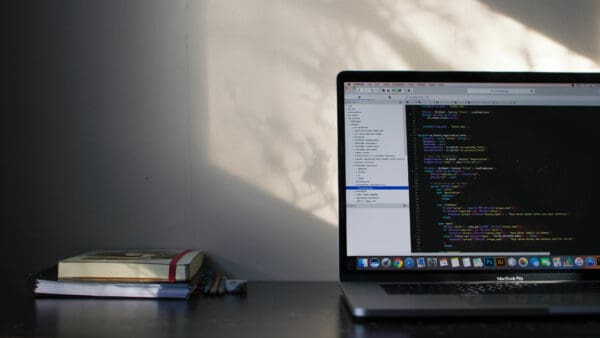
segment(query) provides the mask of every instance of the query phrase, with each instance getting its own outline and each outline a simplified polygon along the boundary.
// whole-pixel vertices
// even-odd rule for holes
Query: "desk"
[[[356,321],[351,318],[343,303],[338,285],[332,282],[314,283],[254,282],[249,284],[247,296],[195,297],[189,301],[173,300],[78,299],[33,298],[25,289],[7,293],[2,298],[0,337],[125,337],[129,338],[140,337],[333,337],[521,337],[543,336],[548,337],[600,337],[600,317],[543,318],[523,319],[424,319]]]

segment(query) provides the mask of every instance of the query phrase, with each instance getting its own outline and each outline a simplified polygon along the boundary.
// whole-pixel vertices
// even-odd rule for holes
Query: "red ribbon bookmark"
[[[169,264],[169,271],[168,282],[173,284],[176,280],[176,274],[177,264],[180,259],[188,253],[192,251],[193,250],[185,250],[175,255],[177,256],[173,257]]]

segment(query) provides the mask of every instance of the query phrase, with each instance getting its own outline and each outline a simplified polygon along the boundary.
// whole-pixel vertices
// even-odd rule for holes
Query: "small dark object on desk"
[[[219,295],[223,295],[225,292],[225,285],[227,278],[225,277],[221,277],[218,284],[217,293]]]
[[[247,282],[246,280],[236,279],[227,279],[226,282],[226,292],[229,293],[234,293],[241,294],[246,293],[247,289]]]
[[[236,294],[241,294],[246,293],[247,289],[246,285],[248,280],[236,279],[230,279],[226,277],[221,276],[220,274],[216,274],[211,271],[206,271],[203,282],[203,293],[206,295],[222,295],[227,293]]]

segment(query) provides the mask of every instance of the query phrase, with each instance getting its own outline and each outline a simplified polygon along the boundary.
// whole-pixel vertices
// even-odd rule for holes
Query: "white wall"
[[[430,69],[582,71],[597,70],[600,60],[598,3],[594,1],[408,1],[330,0],[278,1],[274,0],[88,1],[72,0],[58,4],[14,1],[10,7],[8,42],[13,51],[3,65],[11,76],[8,122],[2,126],[7,143],[2,185],[6,187],[7,204],[0,240],[2,253],[18,260],[1,268],[6,274],[34,271],[64,257],[92,248],[143,247],[192,247],[206,249],[213,262],[234,276],[251,279],[288,280],[335,280],[337,275],[337,225],[335,97],[335,75],[342,69]]]
[[[474,0],[446,1],[294,1],[254,0],[250,1],[214,1],[207,4],[205,64],[207,69],[206,79],[210,86],[207,95],[209,122],[209,159],[215,166],[264,190],[276,197],[331,224],[336,224],[335,91],[333,82],[338,71],[345,69],[530,70],[563,71],[598,70],[599,44],[593,36],[599,31],[598,21],[592,14],[599,6],[594,2],[575,2],[568,5],[560,1],[496,1],[482,2]],[[241,158],[246,165],[238,165]]]

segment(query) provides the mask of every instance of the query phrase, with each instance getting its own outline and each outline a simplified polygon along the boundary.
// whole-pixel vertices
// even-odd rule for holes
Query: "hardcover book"
[[[74,279],[83,280],[88,279],[99,280],[146,281],[171,282],[188,281],[199,271],[203,261],[203,252],[190,250],[101,250],[88,252],[59,261],[58,266],[58,280]]]

